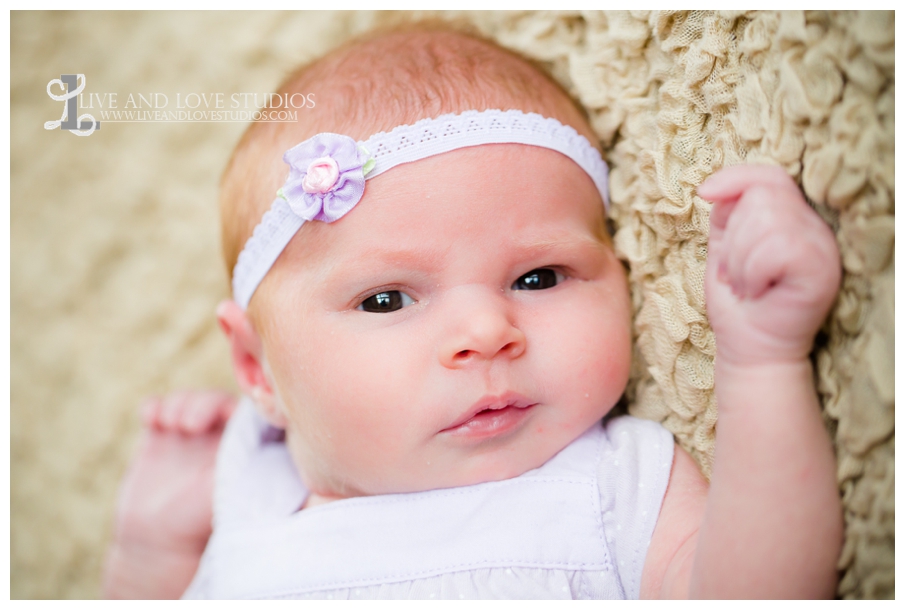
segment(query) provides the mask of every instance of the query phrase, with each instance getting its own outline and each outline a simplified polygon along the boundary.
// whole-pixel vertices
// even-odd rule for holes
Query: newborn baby
[[[524,59],[477,38],[425,25],[356,40],[292,74],[279,93],[315,93],[318,105],[294,124],[253,123],[231,158],[222,183],[223,242],[235,297],[217,308],[244,400],[226,428],[217,462],[213,534],[186,597],[440,598],[829,597],[834,591],[842,524],[832,448],[822,423],[809,360],[813,339],[837,293],[841,269],[834,237],[781,168],[746,166],[723,169],[698,188],[698,195],[713,202],[706,281],[707,308],[718,346],[715,367],[719,422],[713,475],[709,487],[691,457],[657,424],[626,416],[607,417],[628,382],[631,351],[631,308],[625,274],[606,230],[606,169],[585,116],[558,86]],[[108,574],[108,593],[125,596],[131,570],[155,570],[180,590],[194,569],[208,531],[194,526],[195,545],[167,565],[166,536],[136,533],[164,531],[165,513],[127,527],[131,507],[144,501],[125,495]],[[181,417],[216,423],[229,404],[196,400],[149,418],[176,428]],[[211,506],[173,467],[172,486],[185,485],[188,502]],[[152,561],[137,561],[135,547],[160,549]]]

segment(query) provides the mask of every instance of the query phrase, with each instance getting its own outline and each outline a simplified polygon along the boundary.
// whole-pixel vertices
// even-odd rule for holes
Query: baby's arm
[[[175,393],[163,399],[149,399],[142,409],[142,421],[145,428],[138,451],[120,487],[113,541],[108,553],[103,585],[104,597],[126,599],[170,599],[180,597],[193,577],[211,531],[213,473],[216,453],[225,423],[235,408],[236,397],[223,392],[207,391]]]
[[[719,415],[713,474],[709,492],[686,453],[677,450],[672,476],[645,567],[641,594],[658,597],[763,598],[812,598],[833,596],[837,577],[835,568],[842,541],[842,509],[835,478],[835,462],[831,444],[821,418],[809,355],[814,337],[836,296],[840,279],[839,253],[831,230],[807,205],[793,181],[778,167],[739,166],[720,171],[699,188],[698,195],[713,201],[706,281],[707,309],[716,338],[715,386]]]

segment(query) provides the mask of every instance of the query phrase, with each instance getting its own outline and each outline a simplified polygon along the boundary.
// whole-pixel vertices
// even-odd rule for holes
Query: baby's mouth
[[[508,392],[498,396],[485,396],[478,401],[461,417],[448,427],[440,431],[441,434],[447,434],[455,436],[476,439],[483,439],[490,438],[504,434],[516,428],[529,415],[536,403],[525,397],[515,393]]]

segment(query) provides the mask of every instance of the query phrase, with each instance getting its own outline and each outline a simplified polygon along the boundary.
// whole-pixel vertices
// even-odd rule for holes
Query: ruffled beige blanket
[[[109,538],[115,491],[137,436],[135,407],[140,396],[185,386],[231,385],[225,346],[213,322],[212,308],[227,292],[219,256],[215,200],[218,175],[244,126],[240,124],[107,124],[89,139],[43,129],[43,122],[59,118],[61,104],[46,97],[47,82],[63,73],[85,72],[89,91],[129,93],[270,92],[288,69],[375,24],[410,19],[412,14],[199,14],[13,13],[11,20],[11,597],[96,597],[104,548]],[[458,14],[501,43],[543,62],[589,111],[613,169],[611,190],[619,253],[630,263],[638,350],[630,394],[633,414],[663,421],[708,472],[714,443],[713,337],[705,315],[703,284],[709,205],[694,195],[696,186],[717,168],[746,161],[779,164],[798,180],[811,203],[836,230],[845,268],[843,288],[815,352],[817,383],[838,454],[838,480],[845,507],[846,533],[838,595],[857,599],[894,596],[894,13],[882,13],[625,13]]]

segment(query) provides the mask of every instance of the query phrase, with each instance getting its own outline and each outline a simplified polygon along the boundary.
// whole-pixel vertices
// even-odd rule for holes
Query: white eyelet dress
[[[285,447],[245,398],[226,428],[218,457],[214,506],[214,532],[185,598],[408,599],[638,599],[645,557],[669,478],[673,455],[673,437],[660,424],[627,416],[614,418],[589,430],[541,467],[509,480],[441,490],[347,499],[299,511],[307,495]]]

